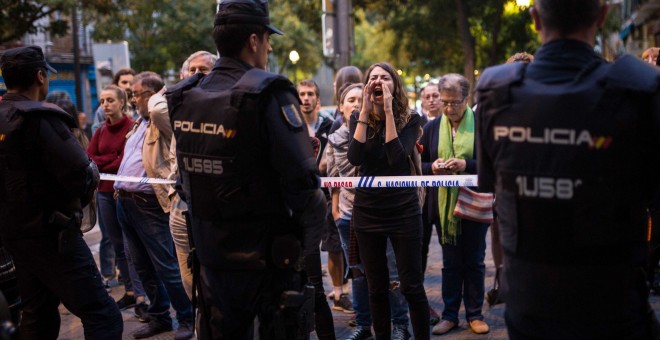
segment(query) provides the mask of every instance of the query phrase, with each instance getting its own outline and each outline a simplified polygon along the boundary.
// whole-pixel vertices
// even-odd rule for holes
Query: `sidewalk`
[[[468,339],[482,340],[501,339],[508,339],[503,313],[505,308],[503,304],[490,308],[485,304],[483,310],[484,317],[490,328],[490,333],[483,335],[474,334],[469,328],[464,318],[464,311],[462,307],[459,316],[461,320],[458,328],[447,334],[440,336],[432,336],[432,338],[449,340]],[[442,313],[441,282],[442,254],[437,240],[437,236],[434,232],[431,242],[428,267],[426,272],[425,287],[430,304],[438,313]],[[64,307],[60,305],[61,318],[62,320],[59,339],[66,340],[83,339],[83,329],[79,319],[67,312]],[[344,339],[352,333],[353,329],[346,324],[353,315],[333,311],[335,330],[337,339]],[[124,323],[123,339],[133,339],[132,334],[144,325],[134,317],[132,309],[122,312]],[[492,287],[494,276],[494,266],[490,249],[490,235],[487,235],[486,266],[486,292]],[[101,236],[99,230],[96,228],[84,236],[98,262],[98,244]],[[660,314],[660,297],[651,295],[650,302],[657,315]],[[116,301],[124,294],[123,286],[113,288],[110,294]],[[174,330],[149,339],[174,339]],[[330,292],[332,289],[329,278],[324,279],[326,292]],[[322,252],[324,266],[326,270],[327,253]]]

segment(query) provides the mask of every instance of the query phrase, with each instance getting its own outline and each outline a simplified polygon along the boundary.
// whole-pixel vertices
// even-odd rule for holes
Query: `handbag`
[[[486,293],[486,297],[485,298],[490,308],[491,307],[504,302],[499,294],[500,278],[500,276],[501,268],[496,268],[495,279],[494,278],[493,288]]]
[[[410,169],[411,176],[422,176],[421,163],[421,151],[419,151],[420,144],[416,144],[411,155],[408,156],[408,160]],[[419,203],[421,208],[423,208],[425,202],[426,192],[426,188],[422,187],[417,187]]]
[[[454,216],[473,221],[483,223],[493,223],[493,207],[494,195],[491,193],[482,193],[476,192],[466,187],[460,187],[458,197],[453,214]]]
[[[83,207],[83,215],[81,224],[80,229],[83,234],[88,232],[93,229],[97,222],[97,212],[96,191],[91,200],[87,206]]]

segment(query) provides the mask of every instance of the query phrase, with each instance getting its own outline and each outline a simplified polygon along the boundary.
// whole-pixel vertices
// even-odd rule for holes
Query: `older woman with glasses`
[[[437,228],[443,252],[442,287],[442,294],[444,305],[441,322],[433,328],[433,334],[445,334],[459,325],[458,314],[462,299],[465,306],[466,318],[471,329],[478,334],[488,333],[489,327],[483,320],[482,309],[484,298],[485,257],[487,224],[459,218],[453,215],[458,195],[458,188],[453,187],[431,188],[428,193],[432,208],[431,215]],[[474,113],[467,104],[470,86],[467,79],[457,74],[448,74],[439,79],[440,105],[443,113],[441,117],[430,122],[425,126],[421,141],[423,146],[422,159],[422,171],[428,175],[476,174],[475,123]]]
[[[356,188],[352,215],[360,252],[360,257],[364,265],[369,291],[369,300],[376,339],[390,339],[390,308],[388,299],[390,288],[390,283],[386,252],[388,238],[392,244],[400,279],[400,288],[408,303],[415,339],[429,339],[429,314],[428,303],[423,284],[424,279],[421,260],[422,230],[421,211],[416,188]],[[421,117],[410,110],[401,78],[390,64],[380,62],[372,65],[366,73],[361,110],[350,117],[350,137],[348,159],[351,164],[359,167],[359,176],[400,176],[411,175],[409,160],[419,136]],[[407,338],[407,330],[395,329],[397,338]]]

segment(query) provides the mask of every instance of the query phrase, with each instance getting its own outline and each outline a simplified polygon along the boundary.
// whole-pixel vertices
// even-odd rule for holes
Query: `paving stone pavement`
[[[459,313],[460,322],[458,328],[447,334],[440,336],[432,336],[433,339],[459,340],[468,339],[481,340],[508,339],[504,318],[505,305],[501,304],[490,308],[485,304],[483,310],[483,315],[490,328],[490,333],[483,335],[474,334],[469,328],[465,320],[463,306]],[[425,286],[430,305],[440,314],[443,308],[441,293],[441,280],[442,256],[441,251],[435,231],[431,241],[429,258],[425,281]],[[60,312],[62,320],[59,339],[64,340],[71,340],[84,339],[82,325],[79,319],[67,311],[64,307],[60,305]],[[333,311],[335,330],[337,339],[344,339],[352,333],[353,329],[347,325],[352,315],[337,311]],[[131,309],[122,312],[124,323],[123,339],[133,339],[132,334],[144,325],[135,318]],[[487,292],[492,286],[494,278],[494,267],[490,247],[490,234],[487,235],[486,266],[486,279],[485,284]],[[100,240],[100,233],[97,227],[84,236],[98,263],[98,244]],[[650,302],[658,316],[660,313],[660,297],[651,295]],[[112,288],[110,294],[116,300],[122,296],[124,291],[122,286]],[[174,331],[150,338],[156,340],[174,338]],[[332,289],[329,277],[324,278],[326,292],[330,292]],[[326,270],[327,253],[322,252],[324,268]],[[316,339],[313,333],[311,338]]]

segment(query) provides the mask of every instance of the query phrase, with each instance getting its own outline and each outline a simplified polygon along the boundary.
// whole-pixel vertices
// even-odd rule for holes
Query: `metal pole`
[[[337,26],[336,31],[338,35],[339,55],[339,68],[350,65],[350,61],[351,57],[350,52],[350,31],[351,31],[349,14],[350,3],[349,5],[350,0],[336,0],[337,12]]]
[[[77,7],[78,6],[77,1],[73,4],[72,15],[72,26],[73,44],[74,68],[75,86],[76,106],[79,111],[83,111],[82,85],[81,76],[80,60],[79,39],[78,14]]]

